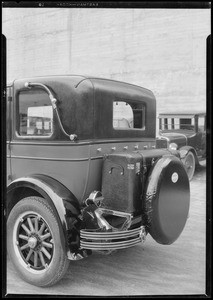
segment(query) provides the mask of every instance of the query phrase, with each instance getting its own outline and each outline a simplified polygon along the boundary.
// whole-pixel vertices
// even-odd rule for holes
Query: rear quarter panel
[[[50,143],[28,142],[24,142],[15,142],[11,143],[11,158],[12,180],[33,174],[41,174],[50,176],[62,183],[79,199],[83,196],[86,180],[87,169],[89,164],[89,145],[77,146],[73,146],[68,143]]]
[[[101,190],[103,160],[103,156],[107,154],[114,153],[147,149],[152,149],[155,145],[155,139],[147,139],[144,141],[138,140],[126,141],[100,141],[96,143],[81,143],[77,144],[69,142],[48,142],[13,142],[11,145],[12,180],[25,176],[28,176],[34,174],[40,174],[47,175],[57,180],[67,187],[74,195],[80,203],[89,196],[90,193],[95,190]]]

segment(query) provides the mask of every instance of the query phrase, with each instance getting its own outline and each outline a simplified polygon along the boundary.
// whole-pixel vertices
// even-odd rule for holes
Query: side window
[[[160,118],[160,130],[168,130],[168,118]]]
[[[180,119],[178,118],[174,118],[174,129],[180,129]]]
[[[113,128],[116,129],[145,129],[145,106],[141,103],[134,102],[130,101],[114,101],[113,104]]]
[[[176,129],[190,130],[194,130],[195,125],[194,118],[180,118],[179,120],[178,118],[175,124],[176,124]]]
[[[184,129],[189,130],[193,129],[192,119],[188,118],[181,118],[180,121],[180,129]]]
[[[17,128],[19,136],[50,136],[53,131],[53,109],[49,99],[48,94],[44,91],[40,89],[25,91],[20,92],[18,98],[18,128]]]

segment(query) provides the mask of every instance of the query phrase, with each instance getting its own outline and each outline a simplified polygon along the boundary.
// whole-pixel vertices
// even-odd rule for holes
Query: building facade
[[[7,80],[11,81],[20,77],[66,74],[83,74],[108,78],[127,82],[145,87],[153,91],[157,100],[157,109],[158,113],[165,111],[176,110],[190,111],[191,109],[200,110],[206,110],[206,40],[210,32],[210,9],[127,9],[77,8],[41,8],[2,8],[2,31],[7,39]]]

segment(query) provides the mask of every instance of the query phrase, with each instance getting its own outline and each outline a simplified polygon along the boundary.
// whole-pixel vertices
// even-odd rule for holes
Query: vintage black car
[[[188,217],[190,198],[189,180],[178,151],[167,149],[156,149],[156,99],[151,91],[141,87],[117,81],[91,77],[69,75],[18,79],[7,86],[7,179],[8,183],[7,198],[7,247],[10,259],[24,280],[38,286],[50,286],[60,280],[65,273],[71,260],[79,260],[98,250],[109,253],[117,249],[127,248],[145,241],[146,235],[150,234],[157,242],[166,245],[173,243],[181,234]]]
[[[159,114],[159,135],[157,139],[157,147],[160,148],[167,147],[171,149],[176,149],[180,150],[181,158],[186,169],[190,181],[193,178],[194,172],[197,165],[202,161],[206,160],[206,112],[201,112],[179,113],[175,113],[163,113]]]

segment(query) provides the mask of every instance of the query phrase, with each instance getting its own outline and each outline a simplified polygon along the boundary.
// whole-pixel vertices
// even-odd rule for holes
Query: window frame
[[[112,102],[112,126],[113,130],[117,132],[118,131],[139,131],[143,132],[146,131],[147,120],[146,119],[146,112],[147,110],[146,103],[140,100],[126,99],[114,99]],[[143,109],[141,109],[142,111],[142,126],[141,128],[129,127],[131,128],[121,127],[114,127],[113,122],[114,124],[114,103],[116,103],[117,102],[121,102],[129,104],[130,108],[131,107],[133,115],[133,124],[134,122],[134,111],[131,105],[132,104],[137,104],[141,105]],[[126,120],[128,121],[127,118]],[[121,119],[122,121],[122,118]]]
[[[54,115],[55,115],[53,107],[52,108],[52,113],[53,111],[52,118],[52,131],[50,135],[22,135],[19,133],[20,127],[20,119],[19,110],[20,106],[19,104],[20,98],[19,98],[21,93],[24,92],[30,92],[30,90],[24,88],[17,91],[15,97],[16,101],[15,114],[15,135],[18,139],[27,140],[51,140],[54,135],[55,131],[54,120]],[[35,87],[37,88],[33,88],[33,91],[39,90],[44,92],[48,97],[48,94],[45,89]],[[52,106],[50,99],[49,100],[50,106]]]

